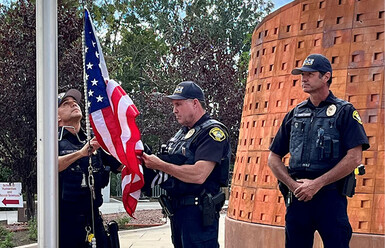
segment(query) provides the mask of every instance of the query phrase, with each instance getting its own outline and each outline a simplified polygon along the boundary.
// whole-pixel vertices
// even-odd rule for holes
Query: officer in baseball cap
[[[178,122],[182,126],[170,140],[164,145],[161,153],[156,155],[144,153],[142,157],[146,168],[144,174],[149,170],[159,170],[167,173],[170,177],[161,177],[157,176],[153,179],[147,179],[151,184],[160,183],[160,187],[166,191],[168,195],[162,195],[158,198],[164,211],[171,219],[171,236],[174,247],[183,248],[202,247],[219,248],[218,237],[219,213],[225,201],[225,196],[220,188],[228,186],[228,179],[231,150],[228,131],[225,125],[212,118],[202,105],[205,99],[202,89],[195,83],[191,81],[184,81],[177,85],[172,95],[165,96],[165,100],[172,102],[173,112]]]
[[[82,94],[77,89],[71,89],[58,95],[58,147],[59,197],[58,201],[59,207],[59,248],[73,247],[89,248],[96,238],[97,247],[118,247],[117,231],[112,233],[111,230],[117,230],[115,224],[108,224],[110,232],[108,237],[105,231],[103,219],[100,214],[99,209],[103,202],[102,193],[102,188],[106,187],[109,182],[110,172],[119,173],[123,167],[121,163],[101,149],[98,149],[100,145],[95,137],[87,141],[87,135],[81,127],[81,120],[83,116],[81,109],[79,105],[81,100]],[[109,246],[111,240],[115,246]]]
[[[302,67],[293,69],[292,74],[297,75],[301,74],[303,92],[309,95],[308,99],[300,103],[286,114],[278,131],[269,148],[268,165],[280,183],[279,187],[284,198],[286,207],[285,224],[285,248],[312,247],[315,230],[320,234],[324,247],[348,248],[352,234],[352,230],[347,213],[347,197],[354,196],[355,180],[354,169],[361,164],[362,156],[362,151],[369,149],[369,142],[358,112],[351,103],[336,97],[329,88],[332,70],[331,64],[327,58],[319,54],[311,54],[304,61]],[[289,165],[285,166],[281,159],[290,153]]]

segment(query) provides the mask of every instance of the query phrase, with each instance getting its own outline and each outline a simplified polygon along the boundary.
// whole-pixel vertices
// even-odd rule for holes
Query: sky
[[[294,0],[272,0],[273,4],[274,2],[274,6],[275,6],[273,11],[274,11],[287,4],[288,3],[292,2]]]

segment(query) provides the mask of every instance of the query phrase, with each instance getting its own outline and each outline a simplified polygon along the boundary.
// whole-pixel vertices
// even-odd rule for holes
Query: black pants
[[[218,248],[219,246],[218,240],[219,218],[218,212],[216,218],[212,225],[208,226],[203,226],[202,221],[202,213],[199,206],[185,206],[176,210],[173,217],[171,217],[171,221],[172,241],[175,248]]]
[[[59,214],[59,248],[86,248],[90,247],[88,242],[86,242],[86,226],[91,226],[91,213],[81,214],[62,210]],[[109,248],[108,240],[106,234],[104,230],[103,221],[100,215],[99,216],[99,211],[95,211],[95,233],[96,243],[98,248]]]
[[[299,201],[293,196],[292,203],[287,207],[286,216],[286,225],[285,229],[286,237],[286,248],[313,248],[314,233],[317,229],[321,237],[325,248],[349,248],[349,243],[352,233],[352,229],[349,222],[347,212],[347,199],[339,193],[337,189],[333,189],[329,190],[325,189],[321,189],[313,198],[313,199],[307,202]]]

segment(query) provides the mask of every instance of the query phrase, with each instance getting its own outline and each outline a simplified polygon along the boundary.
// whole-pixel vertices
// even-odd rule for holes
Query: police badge
[[[189,138],[195,133],[195,129],[190,129],[184,137],[185,140]]]
[[[326,115],[330,117],[331,116],[333,116],[336,112],[337,108],[336,105],[333,104],[329,106],[326,111]]]

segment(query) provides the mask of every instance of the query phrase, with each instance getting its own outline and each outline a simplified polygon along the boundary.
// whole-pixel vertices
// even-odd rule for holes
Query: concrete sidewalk
[[[120,247],[141,248],[147,248],[151,247],[162,248],[168,248],[173,247],[171,239],[171,231],[170,226],[169,221],[164,225],[156,227],[146,228],[131,230],[121,231],[119,232],[120,242]],[[220,247],[224,247],[224,235],[225,225],[224,227],[225,219],[226,214],[222,214],[220,218],[219,229],[219,236],[218,240],[219,240]]]
[[[169,218],[166,224],[160,226],[147,228],[143,228],[131,230],[127,230],[119,231],[120,247],[125,248],[125,247],[134,248],[147,248],[151,247],[162,248],[171,248],[173,247],[171,239],[171,231],[169,222]],[[118,201],[112,198],[111,201],[103,204],[100,210],[103,214],[117,213],[121,212],[125,212],[122,202]],[[139,201],[136,210],[161,209],[161,208],[158,202],[143,201]],[[221,247],[224,247],[225,214],[222,214],[220,218],[219,229],[219,243]],[[36,243],[28,245],[18,247],[20,248],[34,248],[38,247]],[[224,208],[226,208],[229,201],[226,201]],[[13,219],[15,217],[10,217]]]

